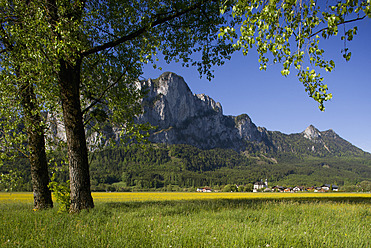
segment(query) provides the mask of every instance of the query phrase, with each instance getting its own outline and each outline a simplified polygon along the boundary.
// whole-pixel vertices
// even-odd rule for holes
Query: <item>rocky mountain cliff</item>
[[[340,156],[344,155],[371,156],[343,139],[332,130],[320,131],[311,125],[301,133],[287,135],[276,131],[269,131],[262,127],[257,127],[246,113],[238,116],[224,116],[221,104],[204,94],[193,94],[182,77],[170,72],[166,72],[156,79],[149,79],[138,83],[138,87],[147,90],[149,94],[141,101],[145,112],[136,119],[138,123],[149,123],[156,127],[149,138],[151,142],[167,144],[188,144],[202,149],[225,148],[248,153],[266,153],[274,156],[281,153],[302,154],[308,154],[318,156],[325,156],[329,155]],[[50,124],[49,135],[54,140],[65,140],[65,134],[62,122],[58,118],[48,117]],[[119,136],[120,129],[109,125],[103,129],[104,137],[112,137],[120,142]],[[98,139],[96,134],[88,130],[88,144],[93,143]]]
[[[299,153],[322,155],[330,154],[335,155],[347,154],[360,155],[365,153],[343,139],[332,130],[321,132],[311,125],[301,133],[288,135],[274,131],[268,131],[264,128],[256,126],[247,114],[236,116],[224,116],[221,104],[204,94],[193,94],[182,77],[170,72],[166,72],[156,79],[150,79],[141,82],[140,87],[148,89],[148,96],[143,100],[144,114],[138,117],[138,122],[143,123],[147,122],[157,127],[150,137],[151,142],[169,144],[188,144],[202,149],[223,148],[228,148],[240,151],[274,153],[280,152]]]
[[[175,144],[189,144],[204,149],[209,149],[217,147],[224,148],[231,148],[237,150],[241,150],[246,146],[246,142],[262,142],[266,137],[265,130],[257,127],[251,120],[248,115],[244,114],[236,117],[223,115],[221,104],[204,94],[193,94],[182,77],[170,72],[165,72],[159,78],[154,80],[150,79],[141,83],[141,87],[148,89],[148,96],[143,100],[144,114],[139,117],[139,122],[143,123],[148,122],[157,127],[150,137],[151,141],[156,143]]]

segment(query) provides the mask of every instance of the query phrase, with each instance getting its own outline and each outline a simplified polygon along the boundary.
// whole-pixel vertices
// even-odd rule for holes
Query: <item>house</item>
[[[258,191],[256,190],[267,188],[268,186],[268,185],[267,178],[264,183],[262,180],[255,183],[254,182],[254,186],[253,191],[256,192]]]
[[[330,185],[326,184],[322,185],[321,188],[325,191],[329,191],[330,187]]]
[[[325,188],[327,187],[315,187],[314,192],[319,192],[323,193],[329,191]]]
[[[285,188],[282,186],[274,186],[273,188],[272,186],[272,191],[279,192],[284,192]]]
[[[328,190],[332,189],[332,191],[338,191],[338,187],[337,185],[325,184],[321,186],[322,189],[326,191],[330,191]]]
[[[262,189],[266,187],[265,183],[260,181],[255,183],[254,184],[254,189]]]
[[[289,188],[285,188],[284,191],[285,192],[292,192],[293,188],[291,187],[287,187]]]
[[[314,192],[315,191],[315,187],[313,186],[306,188],[307,191],[313,191]]]
[[[209,187],[206,187],[202,188],[197,188],[197,192],[212,192],[212,189]]]
[[[292,189],[293,192],[297,192],[304,191],[304,187],[301,187],[297,186]]]

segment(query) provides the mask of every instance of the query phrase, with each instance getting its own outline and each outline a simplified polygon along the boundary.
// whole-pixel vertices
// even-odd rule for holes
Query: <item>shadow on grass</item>
[[[202,211],[207,211],[216,212],[228,209],[244,208],[245,209],[262,209],[268,205],[281,204],[313,204],[336,203],[361,204],[371,204],[371,200],[369,198],[357,197],[346,198],[338,197],[304,197],[302,198],[278,199],[279,198],[267,199],[214,199],[192,200],[180,200],[158,201],[130,202],[114,202],[100,203],[105,207],[122,211],[123,210],[131,211],[132,210],[141,210],[154,208],[164,210],[161,212],[166,212],[166,215],[170,215],[187,212],[190,213]]]

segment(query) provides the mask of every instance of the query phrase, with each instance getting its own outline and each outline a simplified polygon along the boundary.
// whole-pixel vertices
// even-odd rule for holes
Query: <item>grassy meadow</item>
[[[371,247],[371,194],[317,193],[92,193],[97,207],[89,211],[84,211],[79,214],[57,213],[58,207],[44,211],[32,211],[32,193],[0,193],[0,247],[358,247]]]

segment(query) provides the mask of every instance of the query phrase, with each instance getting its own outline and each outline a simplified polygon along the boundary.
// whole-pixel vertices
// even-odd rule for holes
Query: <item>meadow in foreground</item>
[[[33,212],[31,202],[11,200],[4,200],[4,196],[0,194],[0,246],[5,247],[371,247],[371,204],[369,195],[334,197],[323,195],[308,194],[300,197],[294,194],[289,195],[275,194],[248,195],[244,198],[236,194],[225,193],[221,195],[203,194],[194,195],[185,193],[178,193],[174,195],[159,195],[148,193],[119,195],[121,194],[94,194],[96,207],[88,212],[72,215],[65,213],[58,214],[57,209]]]

